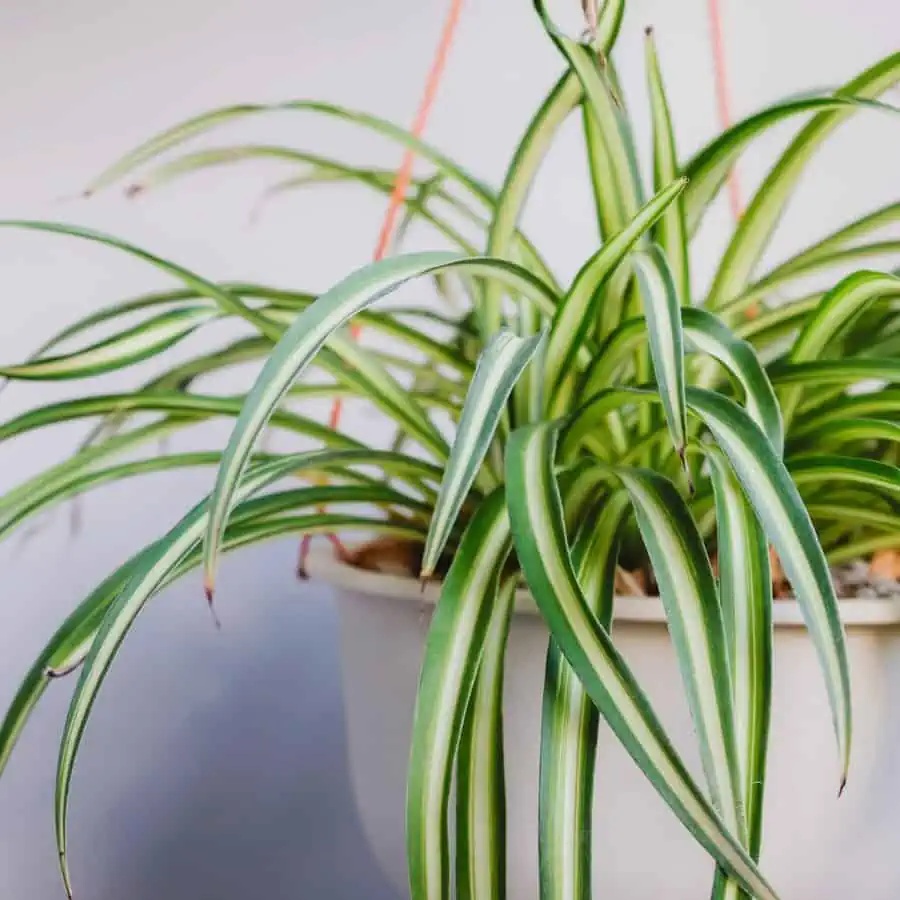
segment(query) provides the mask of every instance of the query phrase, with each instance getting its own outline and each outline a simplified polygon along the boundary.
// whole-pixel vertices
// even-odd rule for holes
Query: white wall
[[[255,225],[248,221],[255,199],[279,172],[260,168],[206,175],[133,202],[114,192],[86,201],[73,199],[92,174],[151,133],[206,108],[243,100],[321,97],[409,120],[446,4],[399,0],[363,3],[316,0],[166,0],[153,4],[127,0],[7,0],[0,11],[0,215],[61,219],[113,231],[208,274],[319,290],[370,255],[383,203],[365,195],[317,192],[273,203]],[[322,587],[298,587],[290,577],[294,548],[287,542],[245,554],[227,565],[218,601],[225,631],[214,634],[194,582],[177,587],[145,614],[108,680],[87,735],[74,785],[71,853],[76,886],[87,896],[294,896],[330,896],[376,895],[378,882],[356,828],[343,772],[332,611]],[[16,538],[1,547],[3,640],[0,658],[0,706],[8,702],[20,674],[63,612],[127,554],[168,524],[209,485],[208,471],[115,488],[88,499],[82,536],[70,541],[65,514],[56,516],[25,544]],[[429,136],[470,167],[498,183],[510,149],[561,65],[525,0],[469,0]],[[805,88],[833,85],[896,47],[898,18],[893,0],[768,0],[758,3],[724,0],[736,114]],[[100,249],[61,239],[0,231],[0,360],[18,360],[58,325],[95,306],[166,282],[145,267]],[[0,785],[0,890],[5,896],[60,897],[54,866],[51,807],[53,768],[67,689],[60,685],[41,709]],[[641,31],[655,24],[682,150],[688,153],[713,132],[715,118],[704,0],[632,0],[617,58],[642,135],[646,137]],[[814,164],[773,251],[781,253],[848,218],[900,195],[898,124],[869,114],[839,132]],[[577,129],[569,128],[527,210],[527,226],[562,272],[569,273],[595,244]],[[393,165],[397,150],[305,117],[287,116],[232,132],[236,140],[275,140]],[[79,429],[58,429],[0,448],[0,491],[72,448]],[[16,387],[0,395],[0,419],[60,394],[43,388]],[[779,131],[742,164],[744,184],[758,177],[785,137]],[[729,220],[721,208],[705,234],[706,247],[721,243]],[[135,384],[148,368],[112,380],[114,388]],[[557,0],[554,9],[575,8],[576,0]]]

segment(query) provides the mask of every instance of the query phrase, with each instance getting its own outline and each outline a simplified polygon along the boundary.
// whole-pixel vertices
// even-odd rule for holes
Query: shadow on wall
[[[76,894],[100,900],[137,900],[265,897],[270,900],[316,897],[394,899],[377,869],[357,823],[346,767],[335,614],[327,586],[297,583],[291,575],[292,545],[257,549],[228,561],[218,605],[224,628],[217,633],[190,577],[147,608],[113,667],[87,731],[74,781],[70,830],[70,854]],[[3,816],[0,826],[0,881],[6,895],[48,900],[65,897],[55,867],[51,806],[56,750],[69,692],[59,688],[33,719],[3,782],[0,803],[17,814]]]

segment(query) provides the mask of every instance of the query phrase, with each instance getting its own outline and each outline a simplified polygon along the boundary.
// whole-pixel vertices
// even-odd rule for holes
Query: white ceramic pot
[[[897,600],[852,600],[842,603],[852,668],[854,715],[853,758],[847,791],[839,801],[836,750],[825,692],[815,655],[794,602],[776,604],[774,693],[765,810],[762,869],[784,900],[828,900],[853,896],[894,900],[900,891],[900,713],[900,604]],[[360,572],[320,556],[315,560],[313,574],[336,584],[341,628],[344,692],[352,779],[361,821],[376,858],[403,896],[407,895],[404,843],[405,772],[420,660],[437,586],[422,596],[416,581]],[[680,825],[612,735],[601,725],[595,786],[594,881],[596,898],[694,900],[710,895],[712,862]],[[537,799],[541,697],[548,633],[526,593],[518,598],[508,649],[504,703],[509,897],[513,900],[538,900]],[[652,599],[618,598],[613,638],[647,691],[656,711],[700,784],[701,772],[692,728],[660,602]]]

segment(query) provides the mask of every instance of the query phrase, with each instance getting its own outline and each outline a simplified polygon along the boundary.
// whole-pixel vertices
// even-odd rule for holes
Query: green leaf
[[[658,792],[696,839],[758,898],[772,898],[776,896],[737,841],[692,780],[623,659],[587,605],[568,554],[560,497],[553,471],[557,424],[544,423],[516,430],[510,438],[507,454],[507,499],[516,551],[522,570],[553,637],[608,724]]]
[[[242,409],[243,399],[183,393],[179,391],[146,391],[141,393],[98,395],[61,402],[30,410],[0,424],[0,442],[33,430],[71,420],[110,414],[123,414],[138,411],[158,412],[191,417],[197,422],[215,416],[237,416]],[[322,441],[327,444],[347,449],[363,447],[358,441],[317,422],[286,411],[277,411],[270,421],[278,427]]]
[[[713,309],[731,300],[743,291],[767,245],[785,207],[809,160],[828,135],[858,107],[854,105],[847,108],[817,113],[801,131],[784,152],[756,192],[740,221],[732,238],[721,259],[709,293],[708,306]],[[852,80],[841,91],[842,95],[866,100],[876,97],[900,80],[900,52],[887,57]]]
[[[15,220],[0,220],[0,227],[51,233],[78,238],[118,250],[142,260],[181,281],[185,286],[210,299],[224,312],[243,318],[262,334],[275,340],[281,331],[261,314],[243,303],[235,296],[218,285],[177,264],[164,259],[118,238],[85,228],[48,222]]]
[[[886,205],[855,220],[809,246],[779,265],[778,270],[798,271],[817,261],[860,246],[857,242],[868,235],[900,220],[900,202],[894,202]]]
[[[727,179],[729,173],[739,156],[752,140],[766,132],[770,128],[794,116],[814,112],[824,116],[835,114],[845,116],[860,108],[894,111],[892,107],[861,97],[862,90],[851,96],[850,85],[839,94],[792,97],[764,109],[736,123],[718,135],[684,166],[684,172],[690,183],[685,195],[689,234],[694,234],[698,228],[703,216]]]
[[[447,538],[490,447],[511,391],[532,358],[541,340],[541,335],[526,339],[518,338],[508,332],[500,332],[490,342],[481,355],[465,401],[435,507],[423,556],[421,578],[430,578],[446,544]]]
[[[780,295],[795,281],[799,281],[821,272],[830,272],[837,267],[845,267],[849,264],[876,263],[883,257],[896,258],[900,253],[900,241],[888,240],[839,249],[831,252],[812,254],[806,257],[789,261],[777,267],[749,286],[744,293],[723,308],[722,313],[731,316],[768,297],[772,297],[777,302]]]
[[[664,253],[656,244],[647,250],[634,253],[632,258],[638,278],[644,309],[654,371],[668,426],[676,450],[683,459],[686,445],[686,420],[684,350],[681,309],[675,283]]]
[[[892,464],[873,459],[827,454],[822,453],[812,457],[803,457],[791,461],[788,468],[795,483],[800,487],[811,484],[842,482],[858,484],[886,494],[900,495],[900,469]]]
[[[206,149],[169,160],[146,174],[128,192],[133,195],[141,194],[164,186],[179,178],[212,168],[257,160],[264,160],[312,166],[314,172],[332,179],[337,178],[363,185],[381,194],[389,195],[393,189],[394,175],[389,172],[378,172],[369,168],[353,166],[334,159],[292,148],[275,145],[238,145]],[[414,197],[404,197],[402,201],[410,213],[426,221],[460,250],[473,255],[476,251],[475,246],[446,218],[435,214],[423,204],[416,204]],[[294,188],[311,183],[310,175],[276,185],[277,192],[283,192],[286,186]],[[272,190],[266,195],[271,198]]]
[[[446,177],[455,181],[488,204],[493,204],[494,194],[490,187],[467,172],[435,147],[416,137],[407,130],[375,115],[334,104],[311,100],[293,100],[274,104],[246,104],[219,108],[184,121],[150,139],[123,157],[99,175],[86,189],[86,194],[93,194],[119,181],[147,163],[185,143],[222,126],[256,116],[287,112],[304,112],[338,120],[376,133],[414,151],[418,157],[435,165]]]
[[[628,491],[633,504],[642,539],[650,558],[682,676],[700,748],[701,757],[711,800],[732,834],[745,839],[744,822],[740,819],[739,786],[728,652],[720,603],[711,567],[701,536],[685,502],[670,481],[648,470],[617,468],[615,472]]]
[[[720,594],[725,622],[732,676],[734,720],[740,785],[738,811],[745,821],[750,855],[758,862],[761,848],[763,800],[771,700],[772,670],[772,586],[767,541],[756,517],[722,452],[713,446],[706,451],[715,494]],[[714,896],[739,896],[737,886],[718,869]]]
[[[510,256],[513,236],[536,174],[547,154],[560,127],[570,113],[581,101],[583,94],[582,83],[574,71],[567,71],[555,84],[531,120],[513,155],[496,202],[489,230],[486,253],[490,256],[506,258]],[[624,0],[612,0],[604,5],[593,44],[600,53],[607,53],[618,33],[624,11]],[[498,285],[488,285],[482,318],[484,338],[489,338],[502,324],[502,292]],[[524,314],[532,326],[523,332],[524,337],[540,329],[530,306],[520,307],[520,315]]]
[[[852,274],[843,280],[824,296],[816,311],[806,319],[803,329],[791,349],[789,360],[793,363],[817,360],[822,356],[831,341],[837,337],[877,299],[900,296],[900,278],[882,273],[862,271]],[[786,420],[790,420],[802,396],[802,387],[797,386],[790,389],[783,398],[782,407]]]
[[[689,388],[687,392],[689,405],[703,420],[726,455],[777,553],[799,603],[822,667],[831,706],[839,753],[841,791],[846,780],[849,763],[852,725],[849,671],[844,632],[827,563],[815,531],[795,485],[782,462],[761,430],[739,406],[722,396],[697,388]]]
[[[72,895],[66,854],[68,801],[72,773],[77,752],[91,708],[115,654],[139,612],[185,557],[200,541],[206,529],[209,503],[203,500],[164,537],[155,543],[152,550],[135,570],[105,615],[89,651],[71,701],[61,744],[57,773],[55,816],[60,865],[67,892]],[[386,487],[325,485],[290,491],[284,496],[275,495],[264,497],[257,503],[254,511],[276,512],[335,502],[417,505],[415,501]],[[313,467],[319,463],[322,452],[310,452],[264,462],[251,469],[238,487],[235,496],[238,503],[246,500],[277,480],[305,466]]]
[[[647,231],[683,189],[685,182],[681,180],[667,187],[644,207],[625,229],[610,239],[580,270],[554,316],[548,344],[545,366],[545,377],[549,398],[558,394],[578,355],[594,322],[602,287],[642,235]]]
[[[646,62],[653,129],[653,154],[654,188],[657,192],[678,179],[680,173],[671,116],[652,30],[648,28],[646,32]],[[687,230],[685,214],[685,199],[689,186],[663,214],[654,228],[654,239],[662,248],[670,266],[678,298],[683,306],[691,307],[691,293]]]
[[[65,671],[82,660],[86,649],[92,640],[106,610],[134,574],[155,550],[152,545],[130,559],[100,584],[61,625],[27,672],[0,726],[0,773],[4,770],[19,737],[31,713],[53,678],[52,671]]]
[[[447,900],[450,871],[447,812],[454,758],[459,743],[465,712],[471,696],[496,601],[498,579],[510,549],[509,523],[502,491],[495,492],[478,507],[466,530],[443,585],[426,640],[415,710],[407,786],[406,831],[411,900]],[[480,853],[493,854],[495,847],[479,847]]]
[[[18,365],[0,366],[0,377],[24,380],[58,380],[93,376],[116,370],[156,356],[175,344],[215,317],[215,311],[201,306],[170,311],[104,340],[69,354],[47,357]]]
[[[517,581],[513,575],[501,585],[486,630],[483,649],[474,686],[466,710],[457,753],[456,786],[456,897],[460,900],[503,900],[506,895],[506,854],[505,831],[506,816],[502,710],[505,656],[510,620],[513,610]]]
[[[487,256],[511,259],[515,230],[537,171],[545,158],[560,127],[581,98],[581,84],[568,72],[555,85],[536,113],[519,143],[508,167],[489,228],[486,249]],[[504,317],[502,311],[503,287],[499,283],[493,282],[487,285],[481,319],[483,337],[487,340],[502,326]],[[524,311],[532,319],[530,303]]]
[[[684,336],[690,349],[703,353],[721,363],[738,381],[744,392],[747,412],[763,430],[778,453],[783,453],[784,433],[781,413],[773,387],[751,344],[741,339],[714,315],[696,307],[682,307],[680,312]],[[591,397],[615,382],[630,353],[644,338],[646,327],[645,319],[629,319],[612,333],[596,355],[591,368],[585,376],[580,396]]]
[[[82,664],[107,611],[126,584],[156,550],[152,543],[121,566],[83,600],[52,637],[26,674],[0,726],[0,772],[1,774],[30,715],[46,689],[53,680],[70,672]],[[293,533],[335,532],[341,528],[362,529],[370,533],[382,533],[409,539],[422,538],[421,531],[407,523],[340,514],[319,514],[311,516],[268,515],[263,508],[260,516],[239,514],[227,530],[223,550],[228,551]],[[202,560],[198,549],[194,548],[160,585],[162,589],[198,566]]]
[[[819,449],[832,443],[838,445],[859,441],[886,441],[900,444],[900,423],[882,419],[866,418],[835,418],[817,429],[807,432],[804,441],[812,443]]]
[[[823,384],[851,385],[861,381],[880,380],[895,383],[900,381],[900,360],[865,357],[858,358],[840,359],[784,364],[770,369],[770,376],[775,385],[796,385],[811,386]]]
[[[566,900],[591,897],[592,813],[599,713],[552,638],[548,647],[545,673],[541,737],[539,812],[540,883],[542,900]],[[580,533],[572,552],[573,566],[587,605],[601,627],[608,632],[612,622],[615,576],[621,530],[628,507],[627,493],[620,491],[607,498],[597,521],[589,518]]]
[[[459,269],[478,275],[498,278],[521,292],[553,302],[548,289],[526,270],[512,263],[500,260],[463,257],[446,253],[424,253],[392,258],[366,266],[346,278],[322,296],[299,316],[277,344],[248,395],[223,456],[211,502],[211,512],[205,548],[204,580],[207,592],[212,592],[218,542],[227,519],[234,490],[259,435],[286,392],[332,335],[354,315],[410,279],[446,270]]]

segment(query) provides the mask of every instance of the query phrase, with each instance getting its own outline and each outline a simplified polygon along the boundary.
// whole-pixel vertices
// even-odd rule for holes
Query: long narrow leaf
[[[456,777],[456,897],[460,900],[504,900],[506,893],[506,818],[503,740],[503,697],[505,654],[517,583],[515,576],[506,579],[499,590],[487,627],[477,676],[466,711],[458,745]]]
[[[828,135],[857,108],[853,107],[818,113],[801,131],[784,152],[754,195],[721,259],[710,290],[708,304],[713,309],[737,296],[745,287],[755,268],[807,163]],[[872,99],[900,81],[900,52],[882,60],[845,85],[840,94],[862,99]]]
[[[663,81],[652,29],[648,28],[646,32],[646,62],[653,126],[653,153],[654,188],[657,193],[678,178],[680,173],[671,115]],[[676,288],[676,293],[682,305],[691,306],[691,293],[687,227],[685,215],[685,193],[682,193],[665,212],[654,227],[654,239],[662,248],[669,263]]]
[[[849,668],[844,633],[834,589],[824,554],[808,514],[793,481],[764,434],[741,408],[726,398],[697,388],[688,388],[688,404],[703,420],[728,458],[737,476],[779,557],[797,597],[821,664],[829,697],[838,747],[841,791],[846,780],[849,766],[852,724]]]
[[[761,848],[763,799],[771,700],[772,666],[772,585],[768,548],[764,534],[725,457],[716,447],[707,452],[715,495],[719,573],[719,588],[727,634],[732,675],[734,719],[740,781],[738,814],[743,818],[748,836],[747,846],[752,858],[758,862]],[[713,897],[740,897],[739,887],[718,869]]]
[[[497,491],[482,503],[470,521],[443,586],[426,641],[415,710],[407,786],[406,831],[411,900],[448,900],[450,868],[447,816],[451,777],[466,708],[469,703],[496,599],[499,574],[510,550],[509,523],[502,491]],[[491,853],[492,847],[482,847],[480,852]]]
[[[421,578],[430,578],[443,551],[452,526],[487,454],[510,393],[537,349],[541,336],[523,339],[502,331],[489,344],[481,355],[465,401],[435,507],[423,556]]]
[[[154,544],[152,552],[144,558],[105,615],[86,659],[71,701],[61,743],[57,772],[55,819],[61,871],[67,892],[71,895],[71,885],[66,854],[68,803],[73,767],[89,714],[110,665],[123,639],[147,601],[202,538],[209,513],[208,502],[204,501],[197,506],[163,538]],[[278,498],[263,498],[263,507],[295,509],[303,505],[319,506],[341,497],[352,503],[364,503],[368,497],[377,503],[410,503],[409,499],[388,489],[366,486],[348,495],[345,487],[327,485],[291,491],[286,504]],[[320,454],[312,451],[261,463],[249,472],[236,491],[236,499],[240,503],[279,479],[305,465],[315,465]]]
[[[551,640],[548,647],[545,674],[542,717],[539,810],[539,863],[542,900],[581,900],[591,897],[592,838],[592,819],[597,738],[599,713],[555,642]],[[573,548],[573,565],[588,607],[602,628],[609,632],[612,620],[616,565],[623,518],[628,511],[628,496],[621,490],[607,500],[596,523],[589,519]]]
[[[681,310],[675,282],[663,251],[659,246],[653,245],[646,251],[636,252],[633,257],[643,301],[653,367],[668,426],[676,450],[683,458],[686,444],[686,420],[684,350]]]

